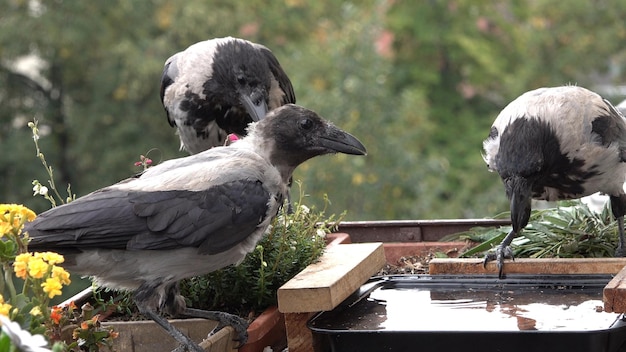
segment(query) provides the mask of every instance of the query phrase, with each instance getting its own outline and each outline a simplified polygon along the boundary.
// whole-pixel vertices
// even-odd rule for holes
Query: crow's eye
[[[308,130],[312,128],[313,126],[313,122],[309,119],[302,119],[300,122],[300,127],[305,130]]]

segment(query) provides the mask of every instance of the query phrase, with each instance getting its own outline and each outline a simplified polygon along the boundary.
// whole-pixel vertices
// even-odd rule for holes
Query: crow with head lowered
[[[265,46],[241,39],[230,37],[225,37],[199,42],[170,57],[165,63],[161,81],[160,96],[170,125],[176,128],[181,141],[181,147],[192,155],[225,143],[228,134],[243,136],[249,123],[261,120],[268,112],[283,105],[296,102],[294,91],[290,80],[271,51]]]
[[[331,153],[366,155],[366,149],[355,137],[339,129],[312,111],[296,105],[288,104],[272,111],[263,119],[250,125],[247,136],[226,147],[218,147],[183,158],[170,160],[148,169],[138,176],[96,191],[69,203],[46,211],[24,227],[30,238],[29,249],[36,251],[56,251],[66,256],[65,267],[72,272],[92,277],[102,286],[133,291],[133,297],[141,313],[157,322],[189,351],[203,351],[198,345],[170,324],[159,312],[177,316],[195,316],[219,321],[219,327],[233,325],[238,334],[238,340],[242,345],[247,338],[245,321],[224,312],[211,312],[188,308],[178,289],[178,283],[181,279],[205,274],[241,261],[253,250],[282,205],[288,191],[288,181],[296,167],[310,158]]]
[[[500,277],[502,277],[504,257],[512,257],[511,242],[528,223],[531,210],[531,198],[552,201],[578,198],[599,192],[609,195],[613,214],[618,222],[619,242],[615,256],[624,256],[626,252],[624,240],[624,215],[626,211],[626,196],[623,187],[626,177],[626,122],[624,116],[610,103],[599,95],[582,87],[570,86],[549,88],[542,88],[527,92],[513,101],[501,111],[492,126],[489,136],[484,142],[484,158],[490,171],[497,171],[501,178],[510,204],[512,229],[494,251],[486,256],[485,262],[496,259]]]

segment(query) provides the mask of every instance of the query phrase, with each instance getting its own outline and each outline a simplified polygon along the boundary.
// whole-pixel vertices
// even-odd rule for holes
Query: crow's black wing
[[[278,82],[280,87],[286,95],[282,104],[296,104],[296,99],[294,91],[292,84],[290,80],[277,59],[274,55],[269,49],[262,45],[257,44],[260,51],[266,59],[268,63],[270,70]]]
[[[214,186],[207,190],[199,192],[187,191],[173,191],[142,193],[133,194],[130,198],[134,211],[138,217],[146,220],[148,230],[133,237],[128,245],[128,249],[158,249],[188,247],[198,247],[202,254],[214,254],[231,248],[249,236],[266,217],[271,196],[260,181],[238,180]]]
[[[30,248],[34,250],[48,250],[91,249],[98,248],[109,249],[152,250],[188,247],[197,247],[202,254],[214,254],[231,248],[249,236],[267,215],[270,195],[259,180],[237,180],[213,186],[203,191],[176,190],[152,192],[130,191],[108,188],[91,194],[66,205],[54,208],[42,214],[25,227],[31,238]]]

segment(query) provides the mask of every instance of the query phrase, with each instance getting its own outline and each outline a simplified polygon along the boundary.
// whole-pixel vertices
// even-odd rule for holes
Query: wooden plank
[[[344,300],[357,289],[374,274],[380,270],[386,262],[384,251],[382,243],[360,243],[358,244],[345,244],[328,247],[318,262],[310,265],[279,289],[277,294],[279,311],[286,313],[299,313],[325,311],[331,310]]]
[[[626,258],[544,258],[540,259],[522,258],[518,258],[513,261],[509,260],[505,260],[504,271],[507,274],[615,274],[621,271],[626,265]],[[429,266],[429,272],[431,275],[444,274],[497,274],[498,270],[494,261],[488,262],[486,268],[483,268],[483,258],[469,258],[465,259],[451,258],[435,258],[430,261]]]
[[[138,352],[161,351],[169,351],[177,348],[180,344],[175,340],[162,328],[154,322],[149,320],[142,321],[103,322],[102,327],[111,327],[120,334],[113,342],[113,346],[116,351],[131,351]],[[209,352],[215,352],[236,351],[234,338],[236,337],[234,329],[230,326],[226,326],[208,339],[207,336],[218,323],[214,321],[205,319],[174,319],[169,321],[193,340],[199,343],[200,347]]]
[[[603,291],[604,310],[607,312],[626,313],[626,268],[624,268],[606,285]]]
[[[316,313],[285,313],[285,321],[287,333],[287,339],[289,352],[314,352],[314,348],[312,331],[307,326],[307,321]]]

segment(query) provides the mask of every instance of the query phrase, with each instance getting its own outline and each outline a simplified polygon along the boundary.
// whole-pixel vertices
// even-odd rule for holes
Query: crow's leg
[[[291,189],[293,182],[293,177],[290,177],[288,184],[287,199],[287,214],[293,214],[294,212],[291,196]]]
[[[618,225],[618,231],[619,241],[618,246],[615,252],[615,256],[618,257],[626,257],[625,239],[624,228],[624,217],[622,216],[617,219]]]
[[[213,330],[210,335],[215,333],[224,327],[229,325],[233,327],[237,334],[237,338],[235,339],[239,344],[238,348],[242,346],[247,342],[248,336],[247,332],[248,324],[246,320],[236,315],[218,311],[209,311],[190,308],[186,308],[179,314],[186,316],[214,320],[218,322],[218,325]]]
[[[161,326],[164,329],[175,339],[189,351],[198,352],[204,352],[204,349],[203,349],[186,335],[169,323],[169,321],[154,311],[148,308],[139,307],[142,314],[151,319]],[[178,348],[175,350],[179,350]]]
[[[626,212],[626,195],[623,194],[618,196],[610,196],[611,204],[611,208],[612,212],[618,223],[618,229],[619,241],[618,246],[615,252],[615,257],[625,257],[626,255],[624,227],[624,216]]]
[[[505,257],[514,260],[513,252],[510,246],[511,242],[517,235],[516,231],[511,230],[498,246],[495,249],[495,253],[487,253],[484,258],[483,267],[486,267],[486,264],[490,261],[496,260],[496,264],[498,269],[498,275],[501,280],[504,276],[503,273],[504,261]]]
[[[173,315],[185,309],[185,305],[184,298],[179,295],[178,283],[146,282],[139,287],[134,293],[134,300],[141,314],[151,319],[157,323],[182,345],[174,351],[179,351],[184,350],[194,352],[200,352],[205,351],[201,347],[182,332],[175,327],[165,318],[157,312],[157,305],[162,312]],[[162,292],[162,294],[155,294],[155,292]]]

